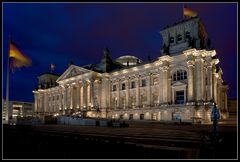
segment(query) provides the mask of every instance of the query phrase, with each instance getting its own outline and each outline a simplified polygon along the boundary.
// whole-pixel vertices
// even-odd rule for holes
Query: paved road
[[[19,126],[5,127],[4,135],[5,156],[9,158],[13,157],[14,158],[10,151],[11,150],[7,142],[12,143],[14,138],[22,139],[22,143],[17,140],[13,141],[21,145],[23,145],[35,148],[42,153],[41,156],[33,151],[31,153],[33,158],[37,157],[41,158],[110,158],[163,158],[171,159],[192,158],[227,158],[234,159],[236,156],[236,126],[222,125],[220,127],[220,136],[221,142],[214,145],[210,138],[211,125],[183,125],[165,124],[146,122],[131,122],[129,128],[119,128],[86,126],[52,125],[42,125],[30,126],[23,128],[23,126]],[[22,154],[15,152],[14,156],[21,158],[27,157],[23,150]],[[50,153],[42,150],[51,148]],[[62,153],[59,155],[58,153],[54,154],[57,150]],[[80,152],[85,153],[80,155],[75,152]],[[36,146],[32,144],[34,142]]]

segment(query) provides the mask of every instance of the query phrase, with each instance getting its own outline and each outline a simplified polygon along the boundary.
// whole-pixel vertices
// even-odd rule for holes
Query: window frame
[[[178,90],[180,91],[176,91],[175,94],[175,104],[184,104],[185,102],[185,97],[184,90]],[[178,94],[181,93],[183,94]]]
[[[147,86],[146,79],[142,79],[141,82],[141,87],[146,87]]]
[[[179,81],[188,79],[187,75],[187,71],[185,70],[181,70],[183,69],[179,70],[178,70],[173,73],[172,78],[173,81]]]
[[[136,88],[136,82],[135,81],[131,81],[131,89],[133,89]],[[135,83],[133,84],[133,83]],[[133,85],[134,85],[134,86]]]
[[[117,87],[116,89],[116,85],[115,83],[112,87],[112,91],[116,91]]]
[[[121,85],[121,90],[126,90],[126,85],[127,84],[123,83]],[[123,85],[124,85],[124,86],[123,87]]]

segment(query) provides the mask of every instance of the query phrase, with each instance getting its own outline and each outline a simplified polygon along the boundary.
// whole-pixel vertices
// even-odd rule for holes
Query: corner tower
[[[162,36],[163,40],[162,49],[161,51],[162,55],[177,55],[182,53],[182,51],[193,48],[199,49],[203,49],[207,47],[207,42],[208,36],[202,21],[201,21],[199,17],[195,17],[191,18],[185,19],[181,21],[170,26],[167,26],[161,31],[160,32]]]

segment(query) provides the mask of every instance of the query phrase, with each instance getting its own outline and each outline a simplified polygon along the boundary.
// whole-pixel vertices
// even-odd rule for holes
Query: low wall
[[[72,117],[62,116],[57,118],[58,124],[74,125],[82,125],[95,126],[96,124],[96,120],[92,119],[90,119],[76,118]]]

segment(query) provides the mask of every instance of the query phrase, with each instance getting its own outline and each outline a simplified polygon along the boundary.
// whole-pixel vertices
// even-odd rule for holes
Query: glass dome
[[[126,56],[122,56],[116,59],[115,61],[122,64],[126,66],[129,66],[127,65],[131,66],[141,63],[143,63],[141,62],[143,61],[138,58],[134,56],[130,55],[124,55]]]

